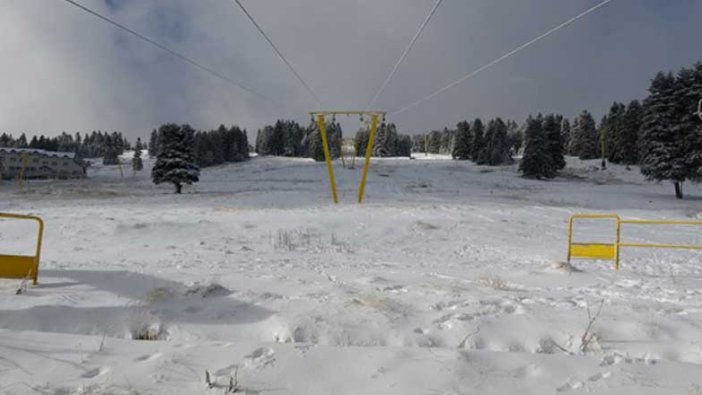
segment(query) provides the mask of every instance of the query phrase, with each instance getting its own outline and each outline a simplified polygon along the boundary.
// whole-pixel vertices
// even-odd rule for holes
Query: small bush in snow
[[[503,290],[507,289],[507,285],[501,278],[497,276],[488,275],[484,275],[479,278],[479,283],[481,286],[491,288],[497,290]]]
[[[157,317],[147,310],[141,308],[134,311],[129,318],[129,329],[132,340],[145,340],[150,341],[163,340],[167,339],[168,332],[167,332],[165,324]]]
[[[273,244],[276,250],[294,251],[300,249],[305,249],[309,247],[311,243],[311,236],[309,230],[302,230],[298,229],[294,230],[282,230],[281,228],[278,232]]]

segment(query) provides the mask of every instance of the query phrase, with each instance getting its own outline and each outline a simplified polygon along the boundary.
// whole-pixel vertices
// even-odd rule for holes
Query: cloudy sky
[[[197,128],[211,128],[221,123],[242,125],[250,132],[281,117],[308,123],[307,112],[319,107],[231,0],[75,0],[269,97],[267,101],[215,78],[135,38],[61,0],[0,0],[0,131],[55,134],[61,131],[121,130],[131,137],[146,136],[152,128],[166,122],[190,123]],[[614,100],[625,101],[645,96],[649,81],[658,70],[676,70],[702,59],[702,0],[617,0],[513,57],[437,97],[392,119],[403,134],[452,125],[465,118],[500,116],[521,121],[531,112],[557,112],[572,116],[584,108],[600,116]],[[362,108],[374,94],[436,0],[243,0],[244,4],[321,99],[325,108]],[[429,94],[594,5],[602,0],[445,0],[375,107],[391,112]],[[348,120],[343,126],[355,130],[357,124]]]

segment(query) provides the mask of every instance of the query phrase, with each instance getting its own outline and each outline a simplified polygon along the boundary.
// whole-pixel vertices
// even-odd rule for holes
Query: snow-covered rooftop
[[[0,147],[0,151],[5,152],[12,153],[10,152],[25,153],[34,154],[52,157],[75,158],[75,153],[68,152],[48,151],[41,149],[24,148],[4,147]]]

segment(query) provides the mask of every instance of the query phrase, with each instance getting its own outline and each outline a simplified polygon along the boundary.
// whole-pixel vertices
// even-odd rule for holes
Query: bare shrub
[[[498,276],[494,275],[490,275],[484,274],[479,279],[479,283],[481,286],[491,288],[497,290],[506,290],[508,289],[507,285],[503,279]]]
[[[588,324],[581,338],[581,344],[580,349],[583,353],[587,353],[592,342],[592,341],[597,339],[597,335],[594,331],[594,325],[601,313],[605,302],[604,298],[600,303],[598,309],[594,315],[591,314],[589,303],[587,304]]]
[[[307,229],[299,229],[287,230],[279,229],[273,242],[273,246],[276,250],[293,251],[300,249],[304,250],[310,247],[311,241],[311,232]]]
[[[165,323],[158,317],[153,314],[145,308],[141,307],[137,307],[133,311],[128,320],[131,339],[136,340],[145,340],[149,341],[166,340],[168,335],[167,329]]]

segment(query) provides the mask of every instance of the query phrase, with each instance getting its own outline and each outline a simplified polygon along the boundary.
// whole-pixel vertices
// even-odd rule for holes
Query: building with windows
[[[75,154],[66,152],[54,152],[37,149],[5,148],[0,147],[0,178],[5,179],[17,179],[24,169],[23,176],[26,179],[48,179],[55,178],[59,179],[76,178],[81,178],[85,177],[85,163],[81,160],[76,158]]]

